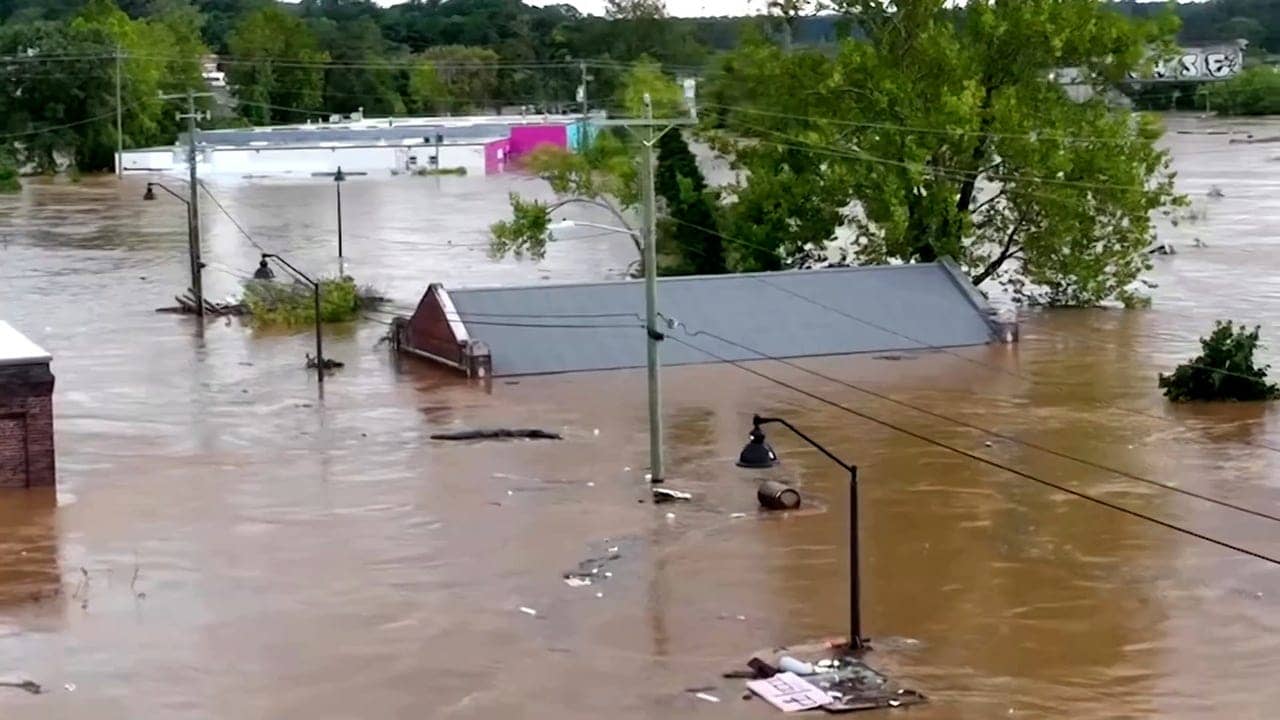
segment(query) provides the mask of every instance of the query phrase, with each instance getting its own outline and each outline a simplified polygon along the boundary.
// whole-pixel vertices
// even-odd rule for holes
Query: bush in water
[[[1158,382],[1166,397],[1176,402],[1216,400],[1250,401],[1280,398],[1280,387],[1267,381],[1268,366],[1257,367],[1254,363],[1254,354],[1259,346],[1259,329],[1256,325],[1250,332],[1245,326],[1236,327],[1229,321],[1217,321],[1210,337],[1200,339],[1202,350],[1201,355],[1179,366],[1169,375],[1159,375]]]

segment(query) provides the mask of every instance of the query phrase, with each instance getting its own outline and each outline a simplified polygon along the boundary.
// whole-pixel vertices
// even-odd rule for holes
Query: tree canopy
[[[799,49],[788,54],[769,42],[755,41],[721,61],[703,105],[722,131],[719,146],[742,172],[725,210],[722,227],[742,245],[729,250],[731,264],[738,270],[772,269],[838,240],[848,262],[928,261],[951,256],[979,282],[1000,279],[1025,299],[1061,304],[1092,304],[1119,294],[1148,266],[1146,250],[1153,236],[1152,213],[1177,203],[1168,157],[1154,145],[1161,131],[1153,119],[1108,106],[1102,99],[1074,102],[1050,78],[1046,68],[1078,67],[1100,92],[1145,61],[1149,48],[1169,41],[1175,28],[1168,20],[1132,22],[1096,0],[1024,0],[1018,3],[972,0],[960,10],[948,10],[943,0],[848,0],[845,8],[868,34],[865,41],[843,40],[833,53]]]

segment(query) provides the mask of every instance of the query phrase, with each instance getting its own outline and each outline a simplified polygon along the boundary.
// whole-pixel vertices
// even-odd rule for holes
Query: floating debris
[[[783,672],[769,678],[749,681],[745,684],[751,691],[784,712],[791,712],[814,709],[828,704],[831,700],[826,692],[793,673]]]
[[[695,694],[695,698],[696,697],[705,701],[713,703],[719,703],[720,699],[715,696],[705,692],[700,692]]]
[[[529,607],[523,606],[519,606],[519,611],[530,616],[536,617],[538,613],[535,609]]]
[[[788,510],[800,508],[801,503],[801,497],[798,491],[780,482],[772,480],[765,480],[759,487],[757,491],[757,498],[760,505],[771,510]]]
[[[575,570],[565,572],[562,577],[572,587],[579,587],[589,585],[602,579],[612,577],[612,572],[602,572],[607,564],[621,558],[617,546],[613,546],[608,549],[607,554],[601,556],[588,558],[580,562]]]
[[[676,517],[675,513],[669,512],[664,516],[668,520],[674,520]]]
[[[679,501],[688,501],[693,499],[693,495],[687,492],[666,488],[653,487],[652,492],[654,502],[658,504]]]
[[[740,512],[732,513],[730,516],[731,519],[737,519],[746,518],[748,514]]]
[[[434,440],[448,440],[507,439],[517,438],[530,439],[546,439],[559,440],[563,438],[560,434],[535,428],[519,428],[515,429],[498,428],[494,429],[479,429],[433,434],[429,437]]]
[[[0,681],[0,687],[8,687],[23,690],[31,694],[41,694],[44,689],[37,683],[28,679],[7,681]]]

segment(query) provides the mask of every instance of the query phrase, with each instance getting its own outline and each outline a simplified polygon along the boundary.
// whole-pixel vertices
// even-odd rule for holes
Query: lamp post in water
[[[188,242],[189,262],[191,278],[191,289],[196,301],[196,315],[204,316],[204,305],[201,272],[204,266],[200,256],[198,232],[198,220],[192,211],[194,196],[194,192],[189,200],[160,182],[147,182],[143,197],[143,201],[152,201],[156,200],[155,188],[159,188],[185,205],[188,212]]]
[[[273,260],[297,278],[309,284],[313,288],[315,323],[315,346],[316,350],[315,365],[318,371],[318,381],[323,384],[326,367],[326,362],[323,356],[322,345],[322,331],[320,291],[320,284],[278,255],[271,253],[263,253],[261,257],[263,262],[269,259]]]
[[[752,419],[753,427],[749,435],[750,440],[740,453],[737,466],[750,469],[763,469],[775,466],[779,461],[775,451],[767,442],[761,426],[768,424],[781,424],[849,473],[850,483],[849,508],[850,580],[850,633],[849,650],[858,650],[866,645],[861,633],[859,548],[857,467],[840,459],[826,448],[784,419],[755,415]]]

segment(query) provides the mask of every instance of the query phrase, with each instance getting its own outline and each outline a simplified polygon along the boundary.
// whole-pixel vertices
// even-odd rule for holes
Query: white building
[[[346,171],[370,172],[414,172],[420,170],[457,170],[470,174],[491,174],[504,171],[507,161],[542,144],[576,148],[581,125],[575,116],[507,116],[368,118],[359,115],[318,123],[198,132],[197,159],[201,174],[280,175],[333,172],[340,166]],[[185,134],[174,146],[128,150],[120,157],[124,172],[186,171],[187,148]]]

